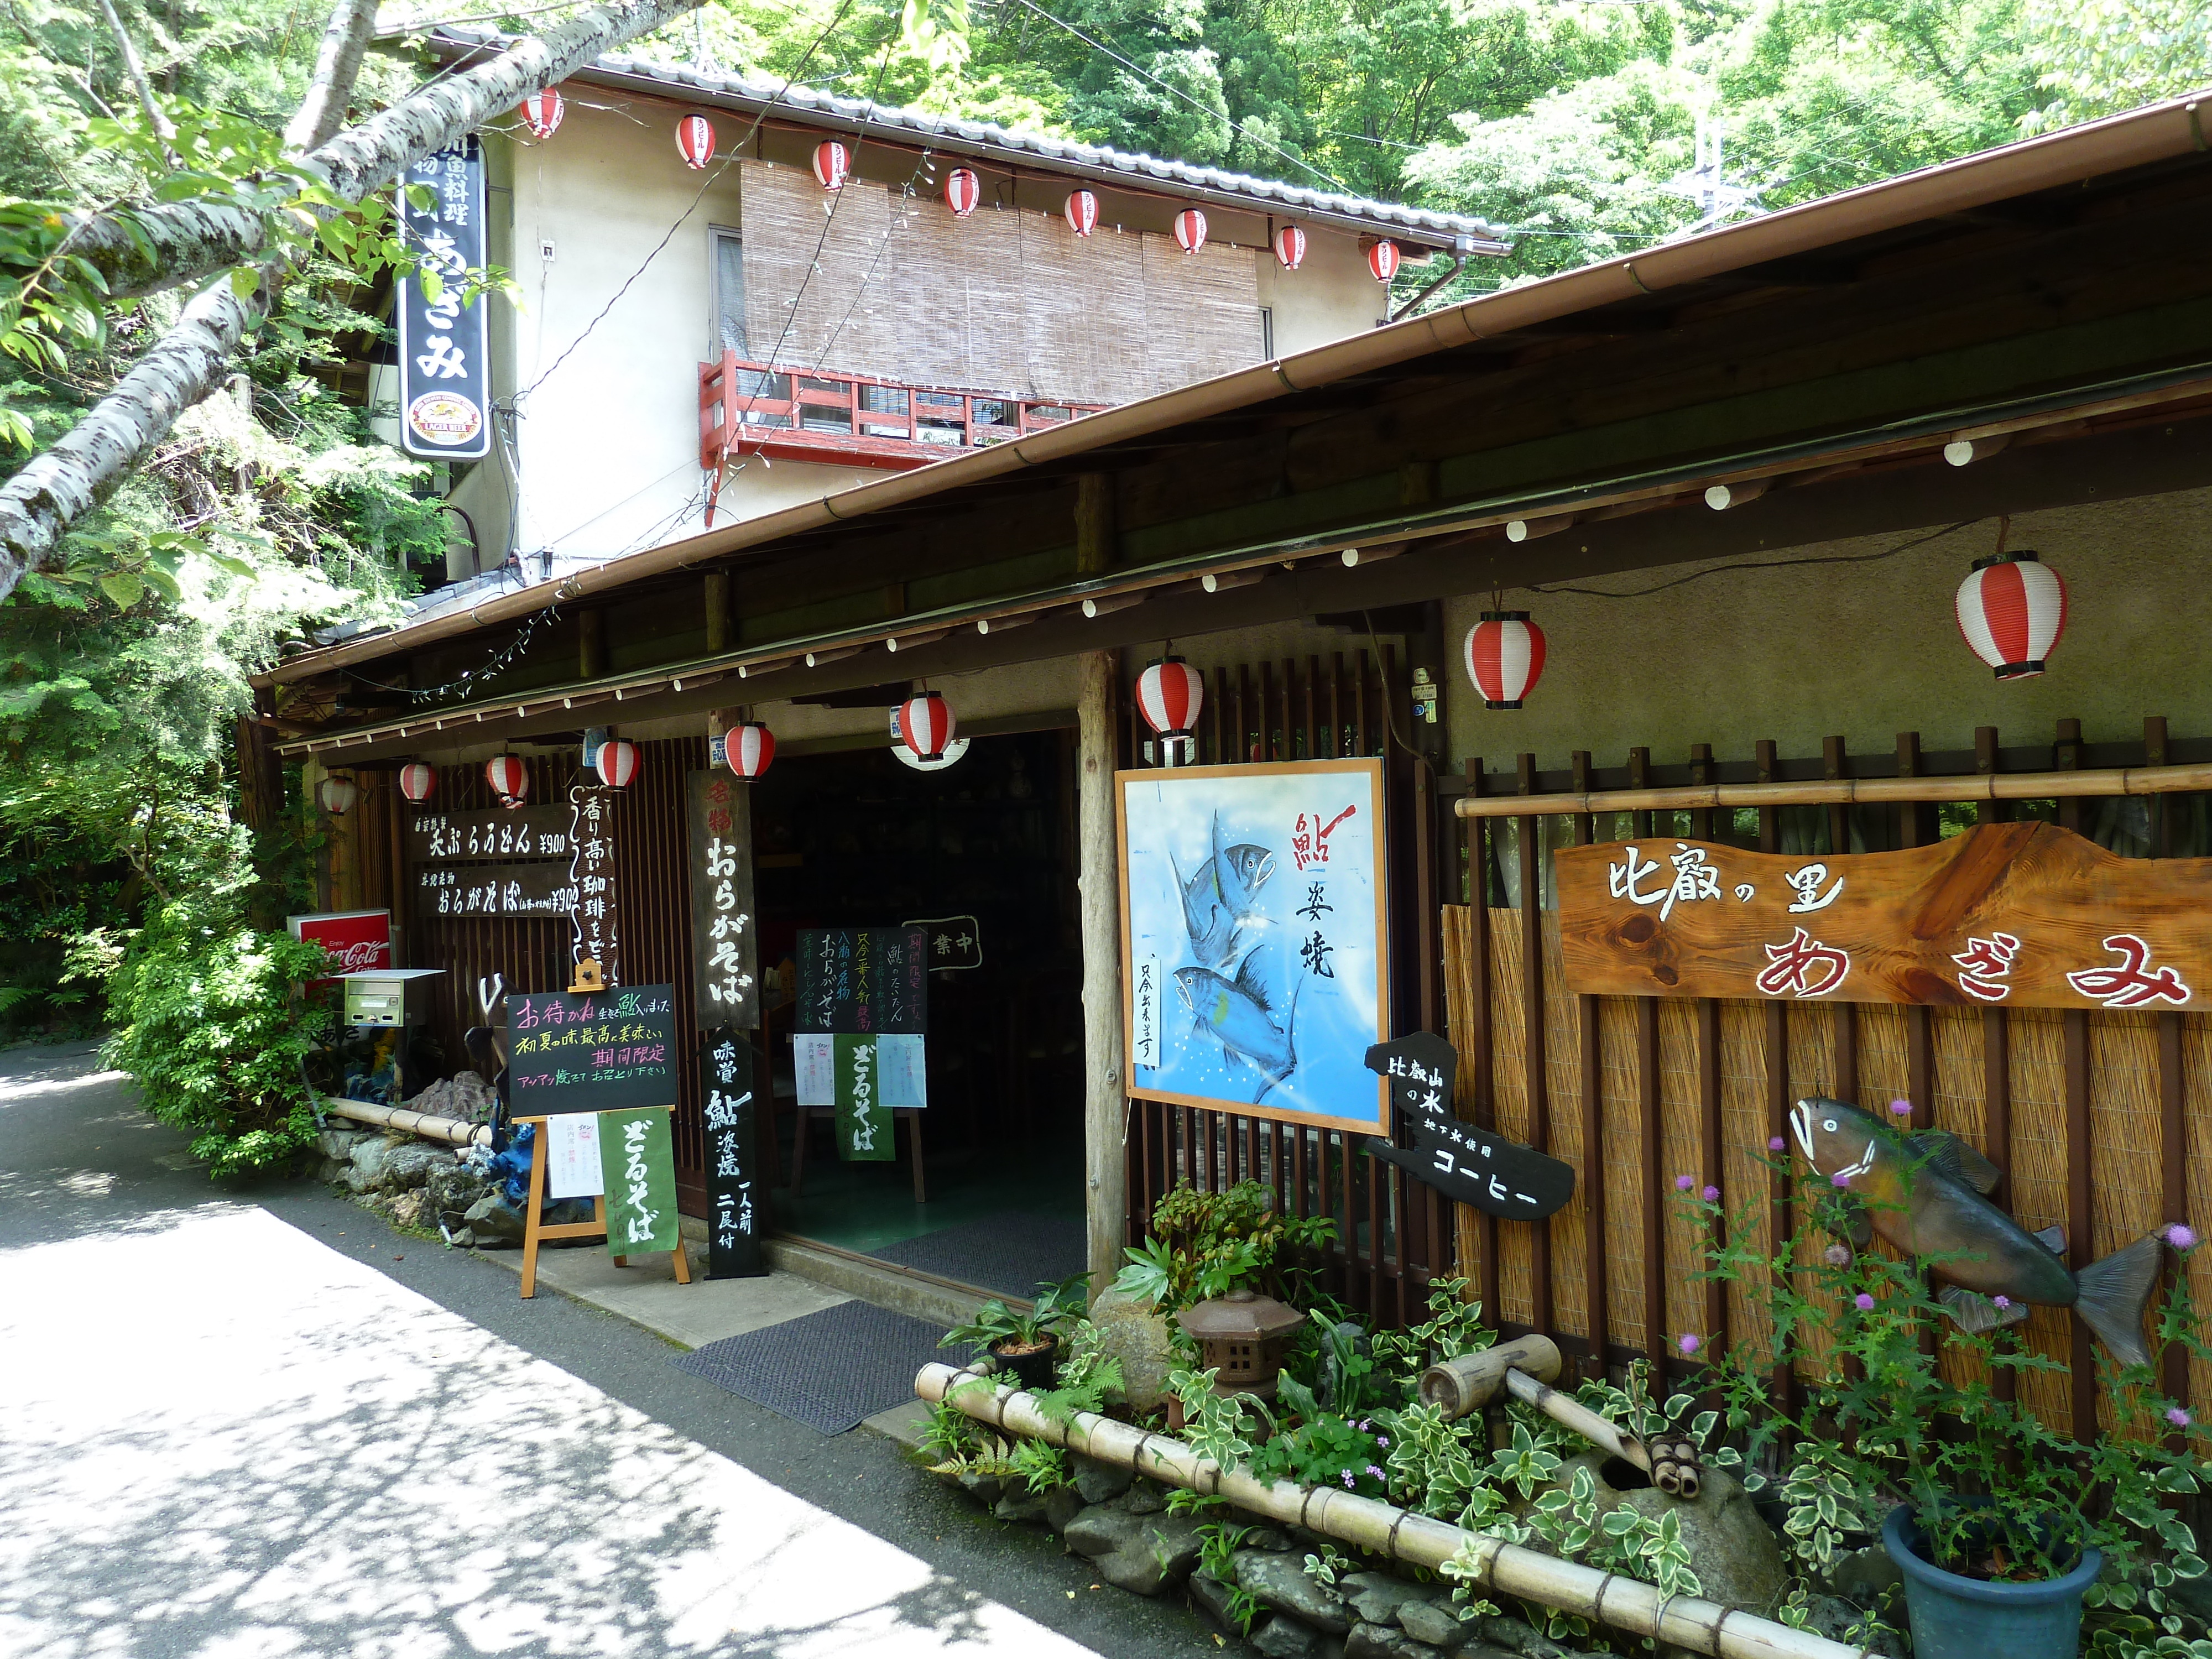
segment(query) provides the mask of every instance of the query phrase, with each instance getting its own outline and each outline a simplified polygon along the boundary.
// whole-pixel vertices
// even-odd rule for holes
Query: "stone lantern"
[[[1285,1340],[1305,1322],[1303,1314],[1282,1302],[1241,1286],[1224,1297],[1196,1304],[1176,1315],[1177,1322],[1200,1345],[1202,1368],[1218,1370],[1214,1390],[1224,1396],[1243,1394],[1267,1399],[1274,1395]]]

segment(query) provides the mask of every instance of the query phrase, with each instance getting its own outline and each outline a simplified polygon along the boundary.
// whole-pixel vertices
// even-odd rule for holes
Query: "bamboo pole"
[[[2212,763],[2179,765],[2040,773],[2002,773],[1687,786],[1502,797],[1461,796],[1455,802],[1456,815],[1466,817],[1815,805],[1918,803],[2155,794],[2212,790]]]
[[[1436,1571],[1457,1559],[1468,1583],[1597,1620],[1626,1632],[1724,1659],[1870,1659],[1869,1652],[1695,1597],[1663,1595],[1652,1585],[1559,1559],[1334,1488],[1306,1488],[1288,1481],[1265,1483],[1238,1469],[1225,1470],[1181,1442],[1096,1413],[1076,1412],[1063,1423],[1045,1417],[1031,1395],[1001,1385],[950,1391],[974,1374],[946,1364],[930,1364],[917,1373],[915,1393],[928,1402],[950,1399],[957,1410],[1006,1431],[1030,1437],[1204,1494],[1215,1495],[1274,1521],[1304,1527],[1391,1559]]]
[[[492,1131],[488,1125],[472,1125],[452,1118],[340,1097],[324,1096],[320,1104],[325,1116],[336,1115],[374,1127],[443,1141],[457,1146],[492,1145]]]

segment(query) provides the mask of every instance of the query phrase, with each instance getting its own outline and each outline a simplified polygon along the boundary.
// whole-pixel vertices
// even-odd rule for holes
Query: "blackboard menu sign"
[[[866,1035],[879,1033],[921,1034],[926,1029],[927,934],[921,927],[906,926],[878,928],[801,930],[799,939],[795,1030],[806,1032]]]
[[[708,1279],[765,1276],[769,1271],[760,1244],[765,1186],[757,1180],[756,1093],[757,1052],[745,1038],[725,1025],[710,1032],[707,1040],[703,1114],[708,1221]]]
[[[674,1104],[677,1079],[672,987],[659,985],[583,994],[510,992],[506,999],[509,1050],[508,1087],[512,1113],[516,1118]]]
[[[416,863],[482,860],[567,859],[570,853],[570,812],[565,808],[550,805],[482,811],[416,811],[410,816],[406,832],[407,858]]]
[[[612,986],[621,981],[611,800],[614,791],[600,786],[578,786],[571,789],[572,809],[570,886],[574,893],[572,963],[591,959],[599,964],[602,982]]]
[[[748,1030],[759,1025],[754,930],[754,890],[748,789],[725,769],[691,772],[687,778],[690,866],[690,877],[696,1005],[702,1024]]]
[[[419,910],[425,915],[510,917],[557,917],[568,915],[575,902],[576,889],[566,869],[556,862],[534,862],[524,864],[424,864],[413,872]]]

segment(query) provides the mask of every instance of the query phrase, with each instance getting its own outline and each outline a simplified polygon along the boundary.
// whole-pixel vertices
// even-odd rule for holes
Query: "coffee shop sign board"
[[[2191,1009],[2212,979],[2212,859],[2145,860],[2120,857],[2057,825],[2035,821],[1978,826],[1925,848],[1819,857],[1759,854],[1722,844],[1661,837],[1560,850],[1556,855],[1562,953],[1567,988],[1575,994],[1747,998],[1972,1006],[2006,1006],[2156,1012]]]

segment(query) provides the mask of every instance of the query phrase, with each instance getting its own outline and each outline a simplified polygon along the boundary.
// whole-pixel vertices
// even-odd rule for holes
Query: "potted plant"
[[[1722,1395],[1729,1432],[1744,1445],[1746,1488],[1779,1493],[1786,1542],[1810,1575],[1821,1576],[1855,1544],[1876,1535],[1901,1572],[1916,1659],[2053,1659],[2164,1652],[2183,1622],[2166,1595],[2172,1583],[2203,1573],[2192,1531],[2169,1509],[2172,1496],[2198,1490],[2197,1431],[2187,1411],[2161,1393],[2152,1365],[2117,1366],[2100,1348],[2100,1384],[2113,1420],[2068,1436],[2055,1432],[2016,1395],[2052,1399],[2057,1391],[2028,1380],[2067,1370],[2019,1339],[2018,1308],[1937,1299],[1928,1270],[1945,1257],[1905,1258],[1869,1242],[1864,1197],[1814,1174],[1799,1182],[1800,1232],[1768,1253],[1755,1243],[1765,1194],[1729,1218],[1713,1197],[1685,1200],[1720,1244],[1703,1277],[1736,1282],[1759,1312],[1751,1333],[1717,1354],[1693,1333],[1675,1337],[1676,1350],[1705,1364],[1701,1385]],[[2207,1356],[2183,1271],[2157,1319],[2157,1339]],[[1937,1143],[1896,1137],[1910,1170],[1923,1170]],[[2185,1255],[2196,1237],[2179,1225],[2166,1230],[2166,1243]],[[2009,1372],[2015,1383],[2002,1398],[1992,1380]]]
[[[1084,1273],[1057,1283],[1042,1282],[1028,1311],[1017,1311],[1002,1299],[994,1298],[981,1304],[970,1321],[949,1329],[940,1340],[940,1346],[982,1348],[1025,1389],[1038,1390],[1050,1388],[1063,1328],[1087,1311],[1089,1273]]]

